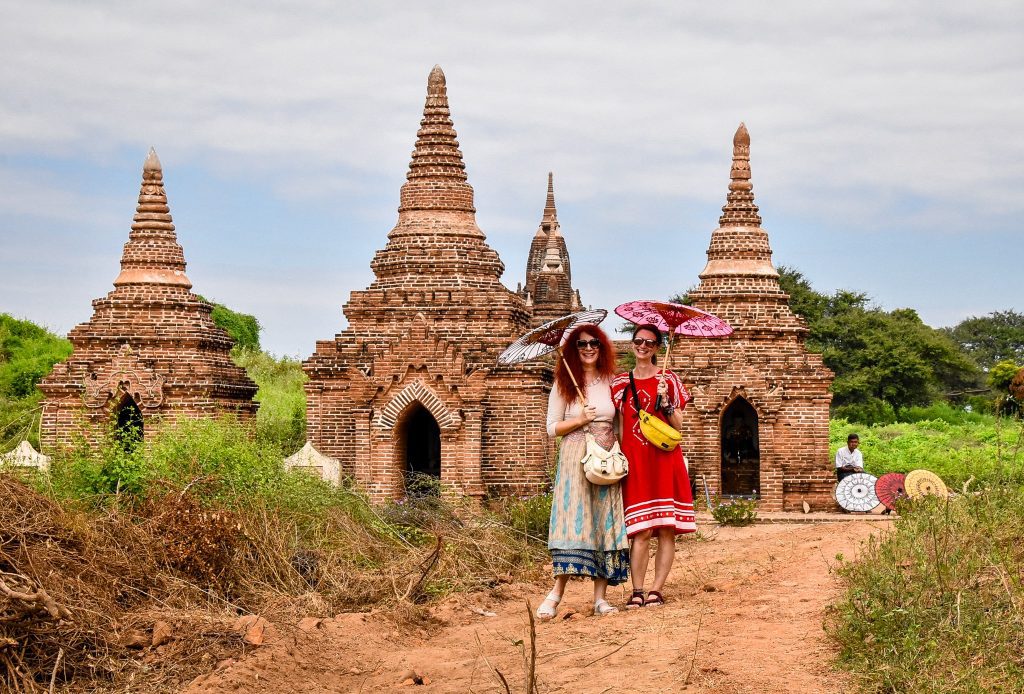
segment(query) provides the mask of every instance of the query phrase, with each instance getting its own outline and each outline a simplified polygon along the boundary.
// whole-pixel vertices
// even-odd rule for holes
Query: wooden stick
[[[584,407],[586,407],[587,403],[586,397],[575,378],[575,377],[569,366],[565,361],[560,346],[555,348],[559,359],[565,367]]]

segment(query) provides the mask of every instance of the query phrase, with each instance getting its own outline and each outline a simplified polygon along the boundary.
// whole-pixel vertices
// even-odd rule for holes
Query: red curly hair
[[[570,404],[578,400],[579,396],[567,369],[570,369],[581,389],[584,387],[584,377],[582,364],[576,342],[584,332],[601,341],[596,367],[598,375],[610,379],[616,371],[616,353],[608,336],[597,325],[585,324],[577,327],[570,332],[563,344],[562,352],[564,357],[557,365],[555,376],[556,385],[561,396]]]

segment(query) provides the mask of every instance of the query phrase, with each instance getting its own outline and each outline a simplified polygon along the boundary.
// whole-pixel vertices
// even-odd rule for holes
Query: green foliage
[[[290,454],[302,446],[306,439],[306,402],[303,388],[306,378],[299,361],[286,357],[278,359],[262,351],[236,348],[232,355],[235,363],[246,369],[248,375],[259,387],[255,399],[260,405],[256,418],[256,435],[259,441],[274,448],[281,453]]]
[[[936,405],[929,408],[906,410],[907,418],[921,417],[918,421],[868,426],[834,418],[830,423],[830,451],[833,456],[837,449],[845,445],[848,433],[858,433],[867,472],[877,476],[889,472],[909,472],[915,469],[927,469],[937,474],[953,489],[957,489],[971,477],[984,482],[1007,481],[1024,482],[1024,425],[1018,421],[955,410],[948,406]]]
[[[952,328],[943,329],[953,340],[983,368],[989,369],[1001,361],[1024,363],[1024,315],[1011,310],[999,312],[995,312],[983,317],[971,317],[962,321]]]
[[[550,492],[542,495],[515,497],[508,497],[493,501],[494,505],[500,517],[512,528],[531,540],[542,543],[546,543],[549,531],[552,496]]]
[[[1001,394],[1008,392],[1009,387],[1017,373],[1022,368],[1012,361],[1005,360],[999,362],[992,367],[988,374],[987,382],[990,387]]]
[[[55,363],[65,360],[72,353],[70,342],[26,320],[18,320],[7,314],[0,314],[0,449],[5,451],[24,437],[38,448],[36,425],[42,395],[35,387],[41,379],[48,375]]]
[[[258,321],[254,316],[234,311],[223,305],[199,296],[201,300],[205,301],[213,306],[211,317],[216,325],[226,331],[235,342],[235,348],[253,351],[260,350],[260,336],[261,327]]]
[[[839,574],[846,585],[845,595],[831,613],[827,630],[839,645],[839,663],[858,678],[862,692],[1024,692],[1024,662],[1021,658],[1024,630],[1020,607],[1024,599],[1024,543],[1024,490],[1017,486],[995,487],[949,500],[932,497],[904,505],[892,531],[870,539],[856,562],[841,565]]]
[[[795,313],[803,316],[809,327],[807,348],[822,353],[825,364],[835,372],[833,408],[836,415],[877,422],[894,421],[895,412],[904,407],[927,405],[941,399],[946,392],[963,390],[977,384],[980,374],[977,367],[947,334],[926,325],[913,309],[899,309],[889,312],[869,305],[868,297],[862,293],[839,290],[830,296],[815,292],[800,271],[780,266],[780,286],[791,296],[790,304]]]
[[[713,505],[711,511],[713,518],[722,525],[742,527],[753,524],[757,517],[757,499],[738,498],[727,501],[723,501],[721,497],[716,496],[713,500]]]

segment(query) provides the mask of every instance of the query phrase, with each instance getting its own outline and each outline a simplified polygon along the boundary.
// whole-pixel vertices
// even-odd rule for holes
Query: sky
[[[91,316],[91,300],[110,292],[136,206],[143,160],[152,145],[161,158],[171,211],[195,292],[260,319],[263,346],[278,355],[303,358],[346,326],[342,304],[373,280],[370,262],[394,224],[432,65],[441,64],[482,230],[505,263],[504,285],[512,289],[525,279],[526,254],[543,212],[547,172],[553,170],[559,218],[584,304],[607,308],[637,298],[666,298],[697,283],[727,190],[734,131],[742,120],[750,130],[754,193],[778,264],[799,269],[818,291],[863,290],[883,309],[913,307],[929,325],[944,326],[999,310],[1024,310],[1020,265],[1024,252],[1024,4],[1018,1],[936,2],[554,2],[181,2],[176,3],[0,1],[0,310],[64,333]]]

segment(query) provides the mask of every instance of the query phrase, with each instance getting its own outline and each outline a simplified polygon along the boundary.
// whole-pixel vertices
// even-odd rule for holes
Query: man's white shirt
[[[856,449],[851,452],[848,446],[841,446],[835,455],[835,468],[841,468],[847,465],[862,468],[864,467],[863,459],[860,449]]]

